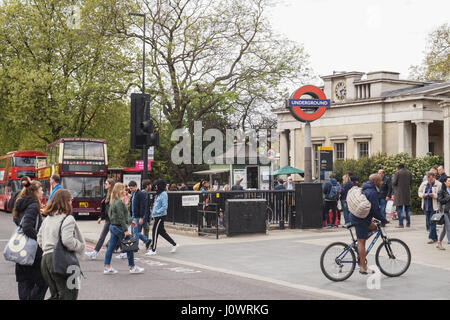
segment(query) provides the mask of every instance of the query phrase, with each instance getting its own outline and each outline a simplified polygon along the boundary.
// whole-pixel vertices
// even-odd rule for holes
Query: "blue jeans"
[[[380,198],[379,201],[379,206],[380,208],[381,214],[385,219],[386,217],[386,205],[387,203],[385,198]]]
[[[431,221],[431,217],[437,212],[435,211],[425,211],[426,219],[427,223],[429,226],[429,239],[432,240],[437,241],[438,237],[437,236],[437,231],[436,224],[432,222]]]
[[[410,225],[410,206],[404,205],[406,206],[396,206],[397,214],[398,214],[399,224],[401,226],[403,226],[403,217],[404,219],[403,211],[403,207],[405,212],[407,223],[407,225]]]
[[[112,255],[115,248],[119,241],[121,241],[124,237],[125,236],[123,231],[122,231],[120,227],[111,224],[109,228],[110,234],[110,238],[107,250],[105,256],[104,266],[112,264],[111,263]],[[134,252],[130,251],[132,252],[127,252],[128,262],[130,267],[134,267]]]
[[[348,209],[348,205],[346,200],[341,200],[341,204],[343,212],[345,223],[345,224],[350,223],[350,218]]]
[[[145,244],[148,243],[149,239],[141,233],[141,230],[143,226],[139,225],[139,219],[135,218],[133,218],[132,221],[136,223],[136,227],[131,227],[131,232],[139,244],[139,240],[145,241],[144,242]]]

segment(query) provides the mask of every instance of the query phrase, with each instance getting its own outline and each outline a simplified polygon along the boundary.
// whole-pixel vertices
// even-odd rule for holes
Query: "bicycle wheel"
[[[398,239],[388,239],[387,242],[382,243],[378,248],[375,257],[377,265],[382,273],[390,277],[397,277],[401,275],[406,272],[410,265],[411,261],[411,254],[409,249],[407,245],[402,241]]]
[[[325,248],[321,255],[320,262],[321,269],[324,275],[329,279],[333,281],[343,281],[347,279],[351,276],[354,271],[356,263],[356,257],[354,251],[350,249],[346,251],[349,245],[345,243],[340,242],[336,242],[331,244]]]

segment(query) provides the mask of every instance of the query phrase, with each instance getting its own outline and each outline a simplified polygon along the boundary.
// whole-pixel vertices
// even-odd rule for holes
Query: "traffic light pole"
[[[131,15],[143,17],[144,18],[143,33],[143,39],[142,37],[143,45],[143,52],[142,73],[142,94],[145,94],[145,52],[146,54],[145,45],[146,21],[146,15],[144,12],[143,14],[137,13],[131,13]],[[142,150],[143,166],[142,181],[148,177],[148,146],[144,145]],[[148,107],[146,104],[144,109],[146,112]],[[146,115],[149,113],[145,112],[143,113]],[[144,121],[149,119],[144,119]]]

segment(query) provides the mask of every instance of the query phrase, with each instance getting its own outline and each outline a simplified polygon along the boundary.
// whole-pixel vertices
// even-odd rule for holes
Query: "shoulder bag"
[[[19,225],[14,232],[12,236],[5,247],[3,253],[5,260],[14,262],[20,265],[29,266],[34,264],[38,244],[36,240],[28,237],[23,233],[22,225],[24,217],[23,217]],[[36,223],[35,228],[37,232],[39,220],[39,216],[36,216]]]
[[[431,220],[432,223],[436,223],[438,225],[443,225],[445,222],[444,213],[438,212],[432,215]]]
[[[52,271],[53,273],[66,278],[70,276],[70,272],[69,267],[74,266],[80,268],[79,262],[75,252],[69,250],[64,246],[62,242],[61,231],[64,220],[69,216],[66,216],[62,221],[59,230],[59,237],[58,242],[53,252]]]

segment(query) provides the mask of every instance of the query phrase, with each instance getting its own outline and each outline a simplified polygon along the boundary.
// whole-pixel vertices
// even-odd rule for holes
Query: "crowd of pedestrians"
[[[394,228],[411,228],[410,210],[411,204],[411,189],[413,181],[412,174],[403,164],[399,164],[394,174],[390,177],[386,175],[384,170],[380,169],[376,174],[371,175],[370,180],[362,184],[362,192],[368,196],[370,193],[372,208],[376,205],[373,197],[375,190],[377,195],[377,212],[372,212],[382,220],[382,225],[386,224],[387,218],[386,212],[388,204],[392,205],[398,218],[398,224]],[[425,175],[421,184],[418,189],[418,196],[421,200],[421,207],[425,215],[426,229],[428,236],[428,244],[436,243],[439,250],[446,250],[441,243],[446,235],[450,245],[450,195],[450,178],[445,174],[445,169],[442,165],[438,167],[432,167]],[[340,225],[341,210],[344,217],[345,224],[354,223],[355,218],[348,208],[347,197],[349,190],[355,186],[359,186],[358,178],[348,171],[343,177],[341,185],[336,179],[335,175],[331,174],[329,179],[322,185],[323,199],[323,227],[328,228],[334,228]],[[442,231],[438,237],[437,231],[437,223],[431,219],[437,214],[441,217]]]

